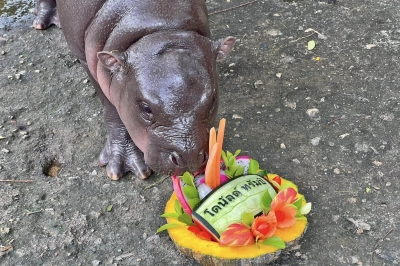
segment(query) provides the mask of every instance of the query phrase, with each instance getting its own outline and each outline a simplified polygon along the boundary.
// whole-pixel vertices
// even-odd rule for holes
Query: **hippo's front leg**
[[[47,28],[51,25],[54,24],[60,28],[60,24],[58,16],[57,9],[56,0],[36,0],[36,2],[35,7],[33,12],[36,17],[33,22],[33,27],[40,30],[43,30]]]
[[[106,166],[107,175],[113,180],[118,180],[128,172],[131,171],[138,177],[145,180],[152,172],[145,162],[143,154],[137,146],[133,142],[119,116],[118,112],[114,106],[106,97],[98,84],[88,70],[86,62],[81,62],[89,76],[94,87],[100,98],[104,108],[104,115],[108,131],[108,135],[106,143],[99,157],[99,166]]]
[[[102,167],[106,165],[107,175],[113,180],[119,180],[126,172],[131,171],[138,177],[142,179],[146,178],[151,174],[151,170],[144,161],[143,154],[132,141],[125,127],[120,119],[115,107],[106,99],[102,99],[104,107],[104,114],[108,130],[108,136],[106,144],[99,157],[99,163]]]

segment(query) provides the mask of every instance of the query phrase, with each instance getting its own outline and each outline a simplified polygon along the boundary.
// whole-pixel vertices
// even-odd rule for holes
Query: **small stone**
[[[293,159],[292,162],[296,164],[300,164],[300,161],[297,159]]]
[[[333,142],[328,142],[328,145],[332,147],[335,145]]]
[[[233,114],[232,119],[243,119],[243,117],[237,114]]]
[[[2,150],[0,150],[4,153],[8,153],[11,151],[5,148],[2,148]]]
[[[340,139],[343,139],[351,134],[348,133],[346,133],[339,136]]]
[[[94,169],[91,173],[91,175],[95,176],[96,174],[97,176],[97,171],[95,170]]]
[[[316,108],[310,108],[312,109],[308,109],[306,112],[308,116],[309,115],[311,117],[315,117],[319,112],[320,111]]]
[[[384,163],[376,160],[375,160],[372,162],[375,166],[380,166]]]
[[[92,263],[93,266],[97,266],[101,264],[99,263],[102,261],[98,260],[93,260]]]
[[[334,168],[333,172],[335,173],[333,174],[340,174],[340,169],[338,168]]]
[[[257,89],[261,87],[259,86],[265,84],[260,80],[258,80],[254,82],[254,87]]]
[[[276,77],[281,78],[282,74],[283,73],[276,73]]]
[[[16,73],[18,74],[15,74],[15,78],[19,80],[21,78],[21,74],[20,73]]]
[[[23,64],[24,64],[24,61],[22,60],[18,63]]]
[[[393,120],[395,116],[393,113],[389,113],[381,115],[380,114],[380,118],[385,121],[389,121],[389,122],[393,121]]]
[[[294,110],[296,109],[296,102],[293,102],[285,101],[284,106],[287,107],[288,107]]]
[[[272,36],[278,36],[282,35],[282,32],[278,30],[274,29],[270,29],[270,30],[265,31],[266,34]]]
[[[1,52],[1,55],[5,55],[6,53],[3,49]]]
[[[83,82],[85,84],[87,84],[89,81],[89,79],[84,79]]]
[[[280,146],[281,149],[286,149],[286,145],[283,143],[281,143]]]
[[[36,73],[40,73],[40,70],[37,69],[33,71]]]
[[[310,140],[310,141],[313,146],[318,146],[321,139],[320,137],[316,137]]]
[[[18,132],[22,135],[26,135],[29,133],[26,131],[22,130]]]
[[[387,182],[385,185],[388,187],[391,186],[391,182]]]

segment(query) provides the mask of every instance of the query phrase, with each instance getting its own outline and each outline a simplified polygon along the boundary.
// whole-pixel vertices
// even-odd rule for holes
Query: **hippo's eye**
[[[152,120],[153,116],[152,111],[148,104],[144,102],[139,102],[140,113],[143,119],[144,118],[146,120]]]

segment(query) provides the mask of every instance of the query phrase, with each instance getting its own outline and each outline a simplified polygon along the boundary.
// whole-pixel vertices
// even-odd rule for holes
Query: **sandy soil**
[[[221,90],[219,117],[227,118],[226,150],[241,149],[259,161],[262,167],[297,182],[300,190],[313,205],[308,231],[297,247],[283,252],[274,265],[396,265],[400,262],[399,165],[399,135],[400,99],[399,84],[400,2],[383,0],[323,1],[305,0],[301,1],[261,0],[251,4],[210,15],[210,25],[215,39],[230,35],[238,37],[236,48],[227,60],[219,64]],[[10,20],[0,28],[0,180],[33,180],[33,183],[0,183],[0,265],[198,265],[177,251],[166,233],[154,234],[165,221],[159,217],[172,190],[171,181],[158,173],[143,182],[130,174],[116,183],[106,177],[104,169],[97,166],[97,157],[105,142],[106,133],[100,103],[79,64],[67,49],[61,31],[54,26],[45,32],[30,29],[31,15],[21,20]],[[208,1],[210,13],[248,2],[243,0],[220,1]],[[310,51],[306,47],[309,40],[316,41],[316,47]]]

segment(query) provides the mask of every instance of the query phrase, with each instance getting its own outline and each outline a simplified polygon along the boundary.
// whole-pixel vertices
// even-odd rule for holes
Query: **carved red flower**
[[[277,220],[274,212],[272,211],[271,211],[267,214],[266,214],[256,217],[252,224],[251,229],[252,232],[255,237],[258,237],[259,240],[262,240],[271,237],[275,232],[277,228],[276,226],[277,224]]]
[[[254,238],[253,234],[249,228],[243,224],[241,223],[236,223],[229,225],[225,231],[221,234],[219,244],[222,246],[242,246],[252,244],[254,243]]]
[[[271,211],[269,212],[274,212],[276,219],[276,228],[285,228],[293,226],[297,222],[295,217],[297,211],[295,206],[291,205],[295,200],[297,196],[297,192],[292,188],[287,188],[278,193],[276,197],[273,200],[271,204]]]

